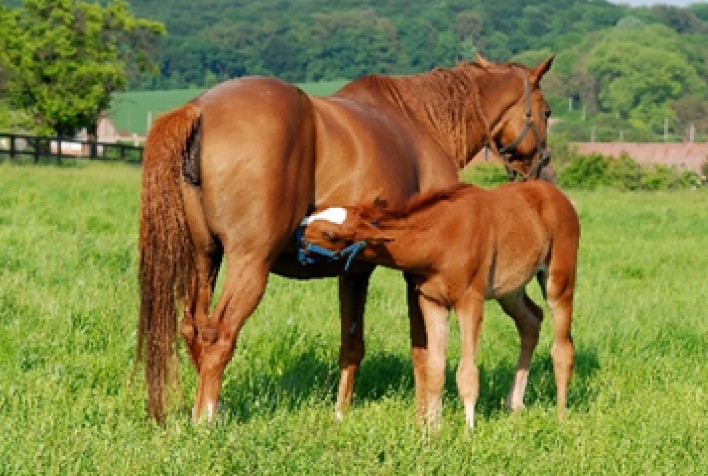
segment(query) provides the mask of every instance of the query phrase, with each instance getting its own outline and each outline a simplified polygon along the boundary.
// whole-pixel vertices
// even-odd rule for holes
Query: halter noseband
[[[543,147],[540,133],[534,121],[531,109],[531,89],[528,74],[524,73],[524,93],[525,109],[524,113],[525,121],[522,130],[514,141],[501,148],[497,148],[494,138],[496,134],[490,133],[488,137],[488,143],[490,147],[503,161],[510,181],[514,181],[519,176],[523,182],[531,177],[538,178],[541,168],[549,164],[551,157],[551,151]],[[538,154],[538,159],[527,172],[524,173],[518,170],[516,166],[510,158],[513,152],[516,148],[524,139],[529,130],[533,131],[536,141],[536,147]]]

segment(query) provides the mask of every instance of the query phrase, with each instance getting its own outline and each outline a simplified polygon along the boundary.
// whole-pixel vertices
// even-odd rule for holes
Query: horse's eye
[[[550,118],[551,114],[552,114],[552,110],[549,108],[544,111],[544,114],[546,118]]]
[[[335,237],[332,233],[327,231],[323,231],[323,234],[324,238],[330,241],[335,241]]]

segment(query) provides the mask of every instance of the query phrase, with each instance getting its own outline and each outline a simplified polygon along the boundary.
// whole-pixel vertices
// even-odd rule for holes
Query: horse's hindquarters
[[[296,88],[276,80],[260,78],[232,81],[216,87],[195,101],[202,114],[201,180],[198,191],[203,217],[189,221],[205,225],[190,228],[193,238],[204,241],[205,230],[211,235],[226,259],[226,275],[220,298],[213,312],[203,316],[197,314],[193,327],[197,351],[191,353],[199,372],[199,380],[193,415],[196,420],[204,414],[211,419],[217,404],[223,372],[231,357],[241,328],[261,299],[271,267],[290,239],[297,225],[307,211],[313,185],[314,149],[314,129],[310,102],[306,95]],[[197,274],[197,289],[208,288],[207,273]]]

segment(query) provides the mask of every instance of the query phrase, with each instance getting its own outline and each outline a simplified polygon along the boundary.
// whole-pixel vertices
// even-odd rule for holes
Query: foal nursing
[[[506,184],[490,191],[469,185],[459,185],[412,199],[403,210],[392,211],[369,206],[345,207],[346,215],[336,223],[312,216],[303,235],[309,243],[338,250],[355,242],[364,241],[367,245],[357,257],[366,261],[405,271],[417,277],[417,287],[427,335],[427,351],[424,382],[416,381],[418,415],[435,425],[441,417],[449,311],[454,310],[459,321],[462,347],[457,376],[458,390],[464,405],[467,424],[474,428],[474,411],[479,389],[479,376],[475,361],[481,328],[484,299],[496,299],[515,323],[520,336],[521,348],[516,371],[506,403],[511,410],[522,407],[532,353],[537,344],[543,312],[526,294],[525,286],[534,276],[538,278],[551,311],[555,338],[551,352],[556,382],[558,412],[564,415],[568,388],[574,364],[574,351],[570,330],[580,228],[575,209],[562,192],[543,181]]]

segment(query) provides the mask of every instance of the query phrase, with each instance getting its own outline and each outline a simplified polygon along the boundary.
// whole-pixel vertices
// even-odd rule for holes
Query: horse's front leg
[[[355,377],[365,354],[364,333],[364,312],[367,292],[371,271],[363,274],[340,276],[339,281],[340,314],[341,322],[341,341],[339,363],[341,373],[335,409],[335,418],[341,421],[351,404]]]
[[[420,420],[424,420],[426,416],[427,396],[427,391],[426,370],[428,350],[427,349],[427,336],[423,316],[419,302],[419,295],[417,291],[417,285],[411,275],[403,274],[406,280],[407,290],[407,300],[410,325],[411,354],[414,377],[416,408],[417,415]]]

